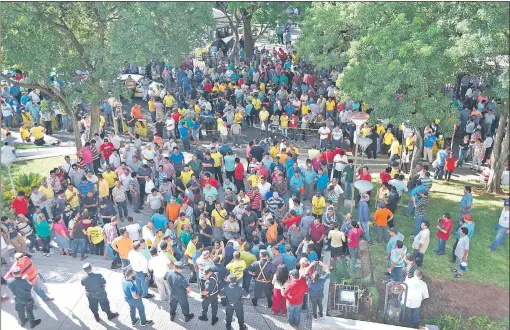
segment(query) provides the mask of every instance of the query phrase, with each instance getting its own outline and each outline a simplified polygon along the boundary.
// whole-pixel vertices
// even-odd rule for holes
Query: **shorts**
[[[331,257],[333,258],[340,257],[342,254],[342,247],[331,247]]]

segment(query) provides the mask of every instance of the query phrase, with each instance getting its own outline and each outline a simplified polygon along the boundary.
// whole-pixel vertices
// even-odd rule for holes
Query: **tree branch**
[[[261,30],[261,31],[258,35],[254,36],[253,37],[253,41],[259,40],[257,39],[264,34],[269,27],[270,23],[267,23]]]

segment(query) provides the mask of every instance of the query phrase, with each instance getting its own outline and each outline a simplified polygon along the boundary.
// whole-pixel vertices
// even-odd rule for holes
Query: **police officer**
[[[198,317],[199,320],[204,321],[208,321],[207,314],[209,305],[211,305],[212,315],[212,323],[213,327],[218,321],[217,313],[218,311],[218,302],[219,284],[219,280],[218,273],[213,272],[212,268],[209,267],[205,269],[204,274],[205,281],[203,289],[200,294],[203,296],[202,305],[202,315]]]
[[[33,312],[34,308],[34,301],[31,294],[32,284],[25,279],[21,278],[21,269],[17,266],[12,267],[12,273],[14,277],[9,279],[7,282],[8,287],[12,292],[15,297],[15,308],[18,314],[18,317],[20,321],[20,325],[23,327],[27,321],[30,321],[30,327],[33,328],[41,323],[41,319],[36,319]]]
[[[98,313],[98,305],[100,305],[102,310],[107,314],[108,320],[111,320],[119,315],[118,313],[112,313],[110,309],[110,305],[105,288],[106,282],[104,278],[101,274],[93,273],[91,264],[86,262],[83,266],[83,270],[88,274],[82,278],[81,283],[85,288],[87,297],[89,302],[89,307],[93,314],[97,322],[100,322],[101,320]]]
[[[262,250],[259,252],[260,260],[255,262],[249,267],[249,271],[255,280],[254,297],[252,300],[253,305],[257,307],[257,300],[262,297],[262,292],[264,292],[266,296],[268,303],[268,308],[272,308],[272,295],[273,287],[272,282],[273,276],[276,271],[275,267],[269,260],[268,254],[266,250]]]
[[[235,275],[231,274],[228,279],[229,281],[229,285],[222,288],[219,295],[223,298],[226,298],[227,303],[226,308],[226,326],[227,330],[231,330],[232,317],[235,310],[238,321],[240,330],[246,330],[247,328],[244,322],[244,311],[242,302],[243,296],[243,288],[237,285],[237,279]]]
[[[167,272],[165,278],[168,282],[170,290],[170,317],[171,321],[174,321],[176,313],[177,305],[180,305],[182,312],[185,317],[185,322],[189,321],[194,317],[194,313],[190,313],[189,308],[188,295],[191,290],[191,287],[186,279],[182,274],[183,266],[182,262],[176,262],[174,265],[174,269]]]

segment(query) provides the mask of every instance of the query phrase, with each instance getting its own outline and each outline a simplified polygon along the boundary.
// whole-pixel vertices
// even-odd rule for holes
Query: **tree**
[[[285,23],[291,18],[287,10],[289,8],[297,8],[302,11],[309,6],[309,2],[294,2],[291,6],[286,2],[219,2],[218,7],[227,17],[230,26],[233,31],[236,38],[235,46],[239,44],[239,37],[237,32],[242,26],[244,39],[244,52],[247,58],[251,58],[254,52],[255,42],[270,29],[274,29],[279,21]],[[298,18],[293,17],[294,24]],[[238,48],[234,47],[234,51]]]
[[[203,42],[206,24],[210,22],[212,6],[210,3],[195,3],[191,6],[187,3],[171,2],[149,3],[80,2],[74,3],[1,3],[2,17],[10,17],[1,21],[3,33],[1,43],[3,54],[1,61],[3,67],[17,67],[26,73],[26,77],[21,85],[26,88],[38,88],[43,93],[61,103],[68,114],[74,127],[76,144],[79,148],[80,141],[77,112],[72,106],[83,99],[91,103],[91,136],[99,130],[99,103],[112,95],[120,95],[123,89],[117,78],[125,61],[138,62],[156,58],[174,62],[181,60],[182,56],[189,53],[191,47]],[[47,79],[53,67],[58,74],[58,79],[65,82],[62,91]],[[88,71],[88,77],[81,81],[75,79],[75,70]],[[176,22],[186,22],[186,24],[176,24]]]
[[[342,64],[346,67],[337,80],[341,98],[352,98],[362,100],[375,109],[374,114],[376,118],[389,118],[395,124],[403,123],[417,131],[417,145],[413,158],[417,161],[421,153],[423,127],[439,118],[442,134],[450,135],[458,118],[457,112],[449,107],[451,99],[441,91],[446,84],[454,84],[457,74],[478,63],[480,69],[475,73],[482,73],[494,83],[491,88],[500,92],[508,93],[508,71],[499,70],[500,74],[493,76],[487,68],[492,63],[501,61],[500,54],[507,54],[508,40],[501,42],[504,36],[508,37],[508,9],[508,4],[500,5],[477,3],[470,7],[459,3],[352,3],[332,4],[316,3],[309,11],[302,28],[302,35],[297,44],[300,55],[323,68],[333,64]],[[485,44],[500,43],[482,51]],[[473,39],[478,39],[477,45],[472,48]],[[485,33],[493,35],[487,40]],[[329,16],[330,22],[324,23]]]

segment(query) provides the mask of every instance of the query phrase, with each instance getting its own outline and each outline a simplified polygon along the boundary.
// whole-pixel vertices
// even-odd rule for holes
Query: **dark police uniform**
[[[202,304],[202,316],[206,317],[208,312],[209,305],[211,305],[212,315],[213,319],[217,318],[218,306],[218,294],[220,289],[219,282],[218,273],[214,273],[204,282],[204,290],[209,293],[203,297]]]
[[[31,294],[32,286],[28,281],[19,277],[8,279],[7,284],[9,288],[12,292],[15,297],[15,308],[18,314],[18,318],[23,325],[28,319],[31,323],[35,320],[34,313],[34,301]]]
[[[235,310],[239,325],[239,327],[241,330],[246,328],[244,324],[244,311],[242,302],[242,298],[244,290],[235,283],[231,283],[220,290],[220,297],[226,297],[227,304],[226,307],[226,326],[228,330],[231,330],[232,317]],[[236,275],[230,275],[235,276]]]
[[[272,282],[273,276],[276,271],[275,266],[270,262],[264,259],[254,262],[249,268],[249,272],[252,273],[254,279],[255,279],[254,297],[251,302],[255,305],[257,304],[257,300],[262,297],[262,292],[264,292],[266,296],[268,303],[268,308],[271,308],[272,304],[272,295],[273,287]]]
[[[100,274],[90,272],[81,280],[81,284],[85,287],[86,293],[89,303],[89,307],[92,312],[94,316],[98,316],[98,305],[100,305],[102,310],[110,316],[112,314],[110,308],[109,301],[104,287],[106,284],[104,277]]]
[[[181,274],[172,270],[166,274],[165,278],[168,282],[170,290],[170,315],[174,317],[176,314],[177,305],[180,305],[182,312],[184,316],[190,315],[188,298],[187,291],[187,287],[189,287],[189,284],[185,277]]]

